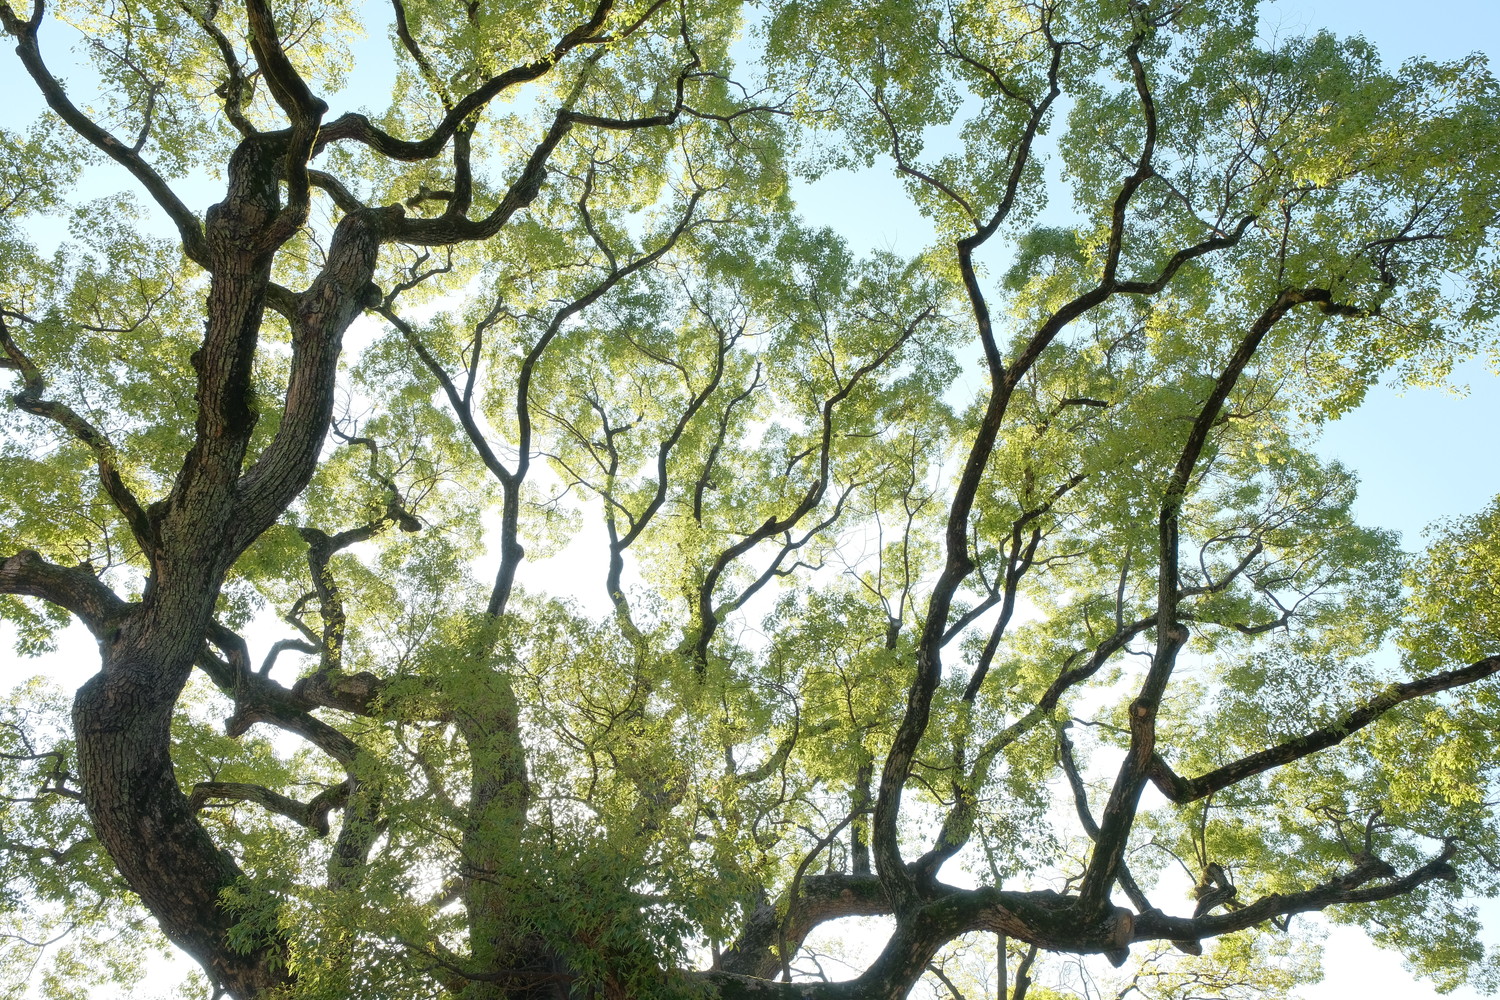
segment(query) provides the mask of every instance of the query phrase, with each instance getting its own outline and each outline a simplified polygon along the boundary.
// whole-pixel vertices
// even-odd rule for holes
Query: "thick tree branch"
[[[235,710],[225,724],[226,735],[239,738],[253,725],[262,721],[303,737],[348,769],[352,767],[361,750],[350,737],[310,713],[316,708],[331,708],[355,714],[366,714],[377,687],[373,675],[362,673],[334,678],[321,687],[302,685],[289,689],[270,678],[264,666],[258,673],[250,670],[248,644],[236,633],[215,621],[209,628],[209,641],[225,653],[225,660],[213,655],[205,645],[195,662],[224,694],[234,700]],[[286,646],[317,652],[317,648],[291,641]]]
[[[292,358],[281,417],[276,434],[238,484],[238,518],[226,550],[231,560],[275,521],[310,479],[333,413],[335,382],[344,331],[366,306],[380,243],[402,211],[399,207],[359,212],[342,218],[335,230],[325,266],[305,292],[298,296],[292,331]]]
[[[347,215],[364,211],[368,207],[355,196],[337,177],[322,170],[307,169],[309,184],[326,192],[340,210]]]
[[[938,882],[928,889],[924,901],[902,916],[868,876],[826,876],[818,889],[822,920],[854,912],[898,912],[898,925],[882,953],[859,978],[844,983],[776,984],[748,978],[775,966],[775,957],[748,947],[752,933],[763,939],[768,925],[774,925],[776,908],[766,904],[754,911],[742,948],[731,949],[706,979],[721,986],[721,997],[869,998],[888,1000],[903,997],[944,943],[974,930],[996,933],[1051,951],[1104,955],[1117,965],[1124,963],[1131,942],[1158,940],[1189,943],[1243,929],[1289,914],[1321,910],[1334,905],[1378,901],[1406,894],[1433,880],[1450,880],[1456,876],[1449,862],[1457,848],[1450,842],[1437,857],[1405,876],[1396,879],[1365,866],[1303,891],[1268,896],[1240,908],[1191,918],[1172,917],[1150,907],[1136,915],[1117,907],[1095,917],[1088,916],[1079,898],[1046,891],[1021,892],[985,887],[965,891]],[[1390,879],[1375,885],[1368,884],[1372,878]]]
[[[730,974],[769,979],[776,977],[781,965],[775,950],[784,943],[789,953],[794,952],[813,929],[824,922],[850,916],[873,916],[891,912],[889,900],[877,877],[872,874],[854,875],[831,873],[805,876],[801,879],[797,890],[776,903],[762,900],[748,915],[743,929],[733,945],[722,954],[714,968]]]
[[[327,104],[313,94],[284,51],[269,4],[264,0],[244,0],[251,45],[262,77],[266,80],[273,97],[292,123],[285,140],[284,177],[287,187],[286,202],[272,223],[260,236],[262,246],[270,248],[280,247],[306,220],[310,204],[307,163],[311,158],[321,119],[328,109]]]
[[[1267,921],[1299,913],[1320,911],[1336,905],[1376,902],[1405,895],[1432,881],[1453,881],[1457,876],[1450,863],[1457,851],[1456,842],[1447,842],[1436,857],[1404,876],[1368,886],[1370,871],[1361,868],[1300,892],[1269,895],[1239,908],[1192,918],[1172,917],[1158,911],[1143,912],[1135,921],[1133,940],[1167,939],[1174,941],[1194,941],[1242,930]]]
[[[1073,746],[1065,723],[1057,728],[1057,736],[1059,761],[1063,769],[1072,792],[1077,814],[1085,832],[1091,840],[1097,841],[1100,831],[1090,808],[1087,789],[1077,765]],[[1123,861],[1119,865],[1118,880],[1127,897],[1140,913],[1154,909]]]
[[[24,549],[11,556],[0,558],[0,593],[37,597],[63,608],[77,616],[98,639],[106,638],[119,620],[129,613],[132,606],[120,598],[85,567],[68,568],[48,562],[34,550]]]
[[[1500,656],[1492,656],[1465,667],[1393,685],[1322,727],[1194,778],[1178,776],[1159,755],[1153,755],[1147,770],[1148,777],[1165,796],[1178,804],[1195,801],[1246,779],[1336,745],[1401,703],[1477,682],[1500,672]]]

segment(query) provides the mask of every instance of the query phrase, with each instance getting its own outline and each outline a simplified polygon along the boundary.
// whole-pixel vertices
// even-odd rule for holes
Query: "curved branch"
[[[101,486],[125,520],[143,553],[150,559],[156,549],[155,533],[144,510],[121,476],[115,461],[116,451],[110,440],[89,421],[64,403],[43,398],[45,382],[41,372],[14,340],[0,315],[0,346],[8,363],[22,374],[23,390],[11,397],[14,404],[24,411],[48,419],[62,427],[94,454]]]
[[[201,810],[217,802],[251,802],[313,830],[321,839],[330,832],[328,816],[333,809],[342,808],[348,796],[349,782],[345,782],[328,788],[306,803],[291,798],[259,785],[249,783],[208,781],[196,783],[188,798],[190,809]]]
[[[496,75],[456,102],[433,131],[422,140],[410,141],[398,139],[373,124],[362,114],[348,113],[331,122],[321,130],[313,147],[313,155],[331,142],[357,141],[392,159],[409,162],[431,158],[440,152],[468,118],[505,90],[545,75],[567,54],[582,45],[594,41],[613,8],[613,0],[600,0],[589,19],[564,35],[546,56]]]
[[[1087,917],[1078,897],[1047,891],[1018,892],[988,887],[966,890],[935,883],[922,903],[902,917],[882,953],[858,979],[837,983],[771,983],[763,977],[768,965],[774,972],[775,959],[768,951],[767,930],[774,934],[776,908],[765,902],[753,912],[745,935],[704,978],[720,988],[720,996],[833,1000],[902,997],[925,970],[927,962],[945,943],[974,930],[998,933],[1046,950],[1085,954],[1103,954],[1116,965],[1123,964],[1133,941],[1167,940],[1186,944],[1250,927],[1277,917],[1348,903],[1372,902],[1406,894],[1433,880],[1451,880],[1456,876],[1449,862],[1457,848],[1448,842],[1437,857],[1402,878],[1392,878],[1387,869],[1365,865],[1302,892],[1270,895],[1239,909],[1191,918],[1172,917],[1152,908],[1136,915],[1118,907]],[[831,875],[809,878],[803,889],[811,895],[816,885],[817,905],[809,915],[824,919],[856,913],[890,913],[895,909],[871,876]],[[767,949],[752,956],[746,947],[753,937]],[[1368,885],[1372,878],[1389,879],[1381,884]]]
[[[892,912],[889,899],[877,876],[870,874],[850,874],[830,873],[802,877],[798,890],[774,904],[763,899],[748,915],[744,928],[734,944],[721,955],[714,969],[731,974],[771,980],[781,968],[773,948],[783,943],[790,953],[795,951],[814,928],[825,922],[845,917],[882,915]]]
[[[308,169],[307,174],[310,184],[326,192],[341,211],[347,214],[353,214],[368,208],[337,177],[322,170]]]
[[[17,39],[17,51],[25,68],[40,90],[49,107],[77,134],[121,165],[134,176],[172,221],[178,232],[186,256],[206,268],[207,252],[200,220],[177,196],[159,173],[134,150],[115,138],[72,103],[59,80],[50,73],[38,50],[37,33],[45,6],[43,0],[35,0],[33,17],[23,22],[8,3],[0,2],[0,24]]]

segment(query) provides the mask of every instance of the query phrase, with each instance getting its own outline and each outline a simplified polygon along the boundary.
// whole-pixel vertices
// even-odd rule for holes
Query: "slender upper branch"
[[[233,43],[215,21],[219,8],[218,0],[211,0],[202,9],[185,0],[179,0],[178,7],[194,20],[213,42],[225,67],[226,78],[215,91],[223,99],[226,118],[242,136],[253,136],[259,132],[246,116],[245,107],[253,95],[253,85],[245,72]]]
[[[439,75],[411,32],[405,6],[402,0],[391,0],[395,19],[395,25],[398,38],[416,63],[424,79],[441,100],[446,111],[453,111],[454,102],[450,89]]]
[[[1101,282],[1108,285],[1114,282],[1123,248],[1125,215],[1134,194],[1145,181],[1156,174],[1152,163],[1157,133],[1157,119],[1155,103],[1139,53],[1143,39],[1138,37],[1125,49],[1141,109],[1145,130],[1142,146],[1134,171],[1122,184],[1112,208],[1111,224]]]
[[[764,541],[795,527],[822,499],[830,483],[835,410],[854,390],[860,382],[887,362],[936,311],[929,306],[903,327],[885,348],[875,357],[852,372],[837,392],[825,400],[821,408],[821,424],[818,448],[819,460],[818,474],[793,509],[781,517],[773,515],[738,542],[719,553],[698,590],[699,634],[696,639],[695,650],[700,665],[705,663],[709,644],[718,623],[713,597],[719,580],[732,563]]]

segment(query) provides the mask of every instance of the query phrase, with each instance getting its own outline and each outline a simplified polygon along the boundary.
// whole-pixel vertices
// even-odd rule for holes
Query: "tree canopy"
[[[1355,475],[1312,450],[1318,430],[1383,378],[1421,384],[1494,345],[1500,296],[1500,91],[1481,57],[1389,66],[1359,37],[1263,37],[1254,0],[469,0],[114,0],[0,1],[2,26],[49,112],[30,128],[0,130],[0,612],[33,653],[76,618],[98,639],[99,670],[75,692],[20,683],[0,710],[0,974],[70,997],[83,983],[138,981],[145,952],[168,940],[202,965],[204,995],[250,998],[1055,998],[1077,955],[1121,997],[1278,997],[1317,972],[1304,913],[1360,924],[1440,985],[1497,983],[1466,900],[1500,892],[1500,829],[1493,808],[1500,755],[1500,504],[1438,527],[1423,553],[1354,518]],[[796,214],[798,183],[892,168],[936,235],[919,255],[863,254]],[[390,63],[389,94],[343,87],[355,61]],[[830,929],[871,917],[840,959]]]

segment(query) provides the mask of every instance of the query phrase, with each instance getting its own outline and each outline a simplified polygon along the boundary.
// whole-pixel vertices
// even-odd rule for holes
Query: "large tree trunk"
[[[99,838],[129,885],[137,892],[168,938],[200,963],[217,985],[236,997],[251,998],[288,982],[285,942],[273,932],[238,947],[231,943],[230,930],[244,915],[230,912],[222,903],[220,894],[234,886],[242,873],[231,856],[219,849],[201,826],[177,782],[170,755],[172,711],[191,664],[178,650],[168,650],[168,659],[154,659],[139,649],[121,655],[106,649],[103,670],[77,692],[73,713],[84,796]]]
[[[253,370],[275,249],[270,233],[286,227],[280,203],[283,145],[277,138],[257,137],[244,141],[231,160],[227,198],[208,212],[205,240],[211,276],[204,341],[195,358],[198,409],[195,438],[169,496],[151,508],[147,556],[151,565],[142,600],[101,643],[102,669],[77,695],[74,708],[81,785],[97,833],[125,879],[157,919],[168,938],[200,962],[219,987],[245,1000],[291,982],[286,941],[278,925],[276,899],[243,897],[228,907],[224,893],[239,884],[243,874],[232,856],[215,845],[178,785],[171,759],[171,713],[204,646],[223,579],[241,552],[278,518],[310,478],[329,420],[342,333],[361,310],[378,251],[383,216],[378,211],[345,218],[334,234],[322,274],[296,300],[291,373],[279,431],[248,470],[244,465],[259,414],[253,391]]]

